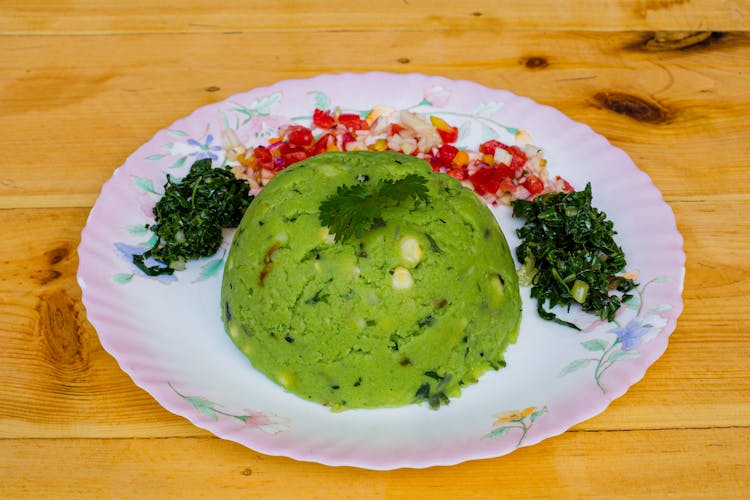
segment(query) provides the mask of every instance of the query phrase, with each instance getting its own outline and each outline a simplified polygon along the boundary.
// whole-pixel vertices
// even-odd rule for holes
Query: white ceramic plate
[[[89,318],[105,347],[132,378],[166,408],[217,435],[264,453],[329,464],[381,469],[455,464],[466,460],[499,456],[558,434],[600,412],[642,377],[648,367],[663,353],[680,312],[685,256],[672,212],[646,174],[639,170],[625,153],[586,126],[572,121],[556,110],[502,90],[491,89],[474,83],[415,74],[370,73],[331,75],[283,82],[244,93],[202,108],[161,131],[129,157],[104,186],[82,233],[78,279]],[[222,330],[219,300],[221,273],[231,234],[227,234],[222,249],[213,257],[194,262],[173,277],[148,278],[132,266],[130,255],[143,252],[152,236],[143,226],[153,220],[151,210],[162,191],[167,172],[181,178],[195,159],[211,156],[220,164],[225,158],[219,143],[223,128],[233,128],[246,144],[262,143],[284,122],[309,123],[314,107],[365,111],[378,104],[440,116],[461,129],[460,144],[473,148],[493,136],[509,143],[529,136],[544,149],[551,173],[563,176],[579,189],[591,181],[596,205],[613,220],[628,260],[628,270],[639,272],[636,299],[619,310],[616,323],[605,324],[581,313],[571,317],[583,330],[579,332],[539,319],[527,289],[522,289],[524,312],[519,341],[507,351],[507,368],[486,374],[449,405],[435,411],[417,404],[396,409],[354,410],[338,413],[285,392],[254,369]],[[510,217],[509,207],[495,207],[494,211],[513,249],[518,243],[514,230],[521,224]]]

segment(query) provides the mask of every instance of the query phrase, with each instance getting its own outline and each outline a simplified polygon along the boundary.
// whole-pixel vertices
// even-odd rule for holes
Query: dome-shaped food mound
[[[516,340],[521,310],[516,271],[507,242],[490,210],[474,193],[449,176],[434,173],[425,161],[392,152],[323,153],[279,172],[252,202],[235,234],[225,267],[222,288],[222,313],[227,332],[254,367],[292,393],[336,409],[390,407],[426,401],[434,408],[460,394],[461,387],[475,382],[483,372],[504,366],[505,347]],[[359,237],[355,234],[342,239],[321,223],[321,206],[326,200],[342,209],[376,210]],[[394,186],[407,177],[421,181],[427,190],[425,197],[387,198],[383,185]]]

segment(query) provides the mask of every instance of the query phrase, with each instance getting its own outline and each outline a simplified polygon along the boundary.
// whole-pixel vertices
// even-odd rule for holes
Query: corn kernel
[[[417,240],[414,237],[406,236],[401,239],[399,244],[402,261],[407,265],[412,267],[416,265],[420,262],[423,255],[423,252]]]
[[[229,333],[231,337],[231,338],[236,339],[239,337],[240,333],[238,326],[234,323],[229,324]]]
[[[408,289],[412,287],[414,283],[413,278],[411,274],[406,268],[402,267],[398,267],[393,271],[392,281],[392,285],[394,289],[401,290]]]
[[[285,231],[281,231],[274,236],[274,241],[278,243],[283,244],[287,243],[289,239],[289,234]]]
[[[279,384],[283,386],[284,388],[288,389],[293,386],[294,378],[291,372],[286,371],[278,372],[276,377]]]
[[[493,307],[497,307],[502,305],[502,301],[504,293],[504,288],[499,276],[496,275],[490,278],[489,285],[490,299],[490,303]]]

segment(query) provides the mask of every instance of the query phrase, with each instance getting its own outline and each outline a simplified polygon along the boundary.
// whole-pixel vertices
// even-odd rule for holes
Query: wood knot
[[[72,297],[61,291],[40,294],[40,300],[37,306],[38,320],[37,330],[46,345],[46,355],[55,367],[65,369],[71,369],[77,372],[84,370],[88,367],[88,349],[76,306],[76,302]]]
[[[401,57],[397,59],[397,62],[401,64],[408,64],[411,62],[410,58],[406,57]]]
[[[701,44],[718,35],[711,31],[679,31],[675,32],[669,31],[660,31],[653,34],[642,45],[644,50],[652,52],[676,50],[684,49]]]
[[[529,69],[541,69],[545,68],[550,65],[548,61],[545,57],[537,56],[531,56],[520,59],[520,63]]]
[[[657,102],[622,92],[612,91],[604,91],[596,94],[594,98],[605,107],[619,114],[628,116],[638,121],[650,123],[662,123],[668,121],[670,113]]]
[[[31,278],[38,282],[37,283],[41,285],[45,285],[51,282],[56,280],[62,276],[62,273],[56,270],[52,269],[46,269],[44,270],[39,270],[33,273]]]
[[[64,245],[59,247],[55,248],[44,253],[44,257],[49,265],[55,265],[59,263],[65,259],[69,256],[71,251],[69,245]]]
[[[208,92],[212,93],[221,90],[220,87],[216,86],[210,86],[205,88],[205,91]]]

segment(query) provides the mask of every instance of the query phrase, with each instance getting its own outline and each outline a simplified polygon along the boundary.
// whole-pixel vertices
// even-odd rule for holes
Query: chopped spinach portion
[[[213,168],[210,159],[201,159],[192,165],[188,174],[181,181],[168,175],[163,195],[154,208],[155,222],[147,226],[155,235],[157,239],[153,247],[142,254],[133,256],[133,263],[149,276],[171,274],[176,270],[184,268],[186,261],[213,255],[222,243],[222,228],[237,227],[253,198],[248,192],[247,184],[233,175],[229,167]],[[148,266],[145,261],[152,258],[163,265]]]
[[[545,306],[552,308],[558,305],[570,307],[573,303],[579,303],[584,311],[598,315],[602,320],[613,321],[616,313],[622,303],[631,297],[627,292],[638,286],[633,280],[616,275],[625,269],[626,261],[623,250],[614,240],[615,231],[612,223],[603,212],[592,206],[592,194],[590,182],[583,191],[545,194],[531,201],[519,200],[512,202],[514,217],[525,219],[525,225],[516,231],[522,242],[516,249],[516,256],[523,266],[521,275],[529,279],[531,287],[530,295],[537,300],[537,307],[540,317],[577,329],[576,325],[559,318]]]

